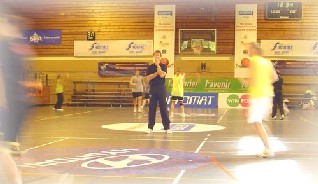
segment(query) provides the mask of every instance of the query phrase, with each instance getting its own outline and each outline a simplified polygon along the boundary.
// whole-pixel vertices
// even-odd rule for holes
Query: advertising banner
[[[154,50],[159,50],[162,52],[162,56],[163,58],[167,58],[169,61],[169,65],[172,67],[168,67],[167,78],[172,78],[174,74],[174,65],[175,41],[175,15],[176,17],[175,5],[155,5],[154,30]]]
[[[74,56],[95,56],[97,57],[106,56],[152,56],[153,50],[153,41],[151,40],[104,40],[100,41],[74,41]]]
[[[104,62],[99,62],[98,65],[98,72],[99,76],[104,77],[126,76],[131,76],[135,75],[135,71],[137,70],[139,71],[141,76],[145,76],[147,71],[148,63],[135,63],[137,62],[131,63],[122,63]]]
[[[263,51],[263,55],[266,56],[303,56],[307,57],[314,56],[318,57],[318,40],[261,40],[261,46]]]
[[[245,93],[221,93],[219,94],[218,95],[218,108],[239,108],[237,109],[248,108],[249,106],[249,95]]]
[[[185,93],[183,102],[186,108],[216,108],[217,106],[217,95],[219,94],[213,93]],[[169,93],[168,92],[167,101],[168,106],[172,105],[171,104],[171,94]]]
[[[304,76],[316,76],[318,73],[318,62],[316,61],[305,61],[287,60],[273,60],[275,61],[271,61],[274,63],[275,69],[280,70],[278,71],[282,74],[280,75],[285,75]]]
[[[257,5],[255,4],[238,4],[236,5],[235,22],[235,57],[234,76],[237,78],[247,78],[249,77],[249,73],[248,69],[249,65],[249,59],[248,52],[244,44],[257,41]]]
[[[241,83],[238,79],[234,78],[202,78],[198,79],[190,78],[185,78],[184,86],[184,90],[185,92],[198,93],[246,93],[248,89],[248,84]],[[165,85],[168,92],[171,92],[172,86],[172,79],[170,79],[172,78],[166,79]]]
[[[24,43],[35,45],[60,45],[61,43],[61,30],[23,30],[22,33],[22,39]]]

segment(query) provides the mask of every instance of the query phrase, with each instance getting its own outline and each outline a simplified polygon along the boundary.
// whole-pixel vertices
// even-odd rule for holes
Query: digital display
[[[266,11],[266,18],[269,19],[301,19],[302,17],[302,2],[285,2],[281,1],[283,2],[267,2]]]

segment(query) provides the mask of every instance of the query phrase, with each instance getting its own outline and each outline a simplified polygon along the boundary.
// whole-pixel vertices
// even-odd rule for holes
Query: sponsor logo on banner
[[[151,40],[104,40],[100,41],[74,41],[74,56],[128,56],[152,56],[153,50],[153,41]]]
[[[250,99],[248,94],[235,94],[227,93],[223,93],[218,95],[218,107],[221,108],[248,108],[250,105]]]
[[[253,11],[239,11],[239,15],[253,15]]]
[[[312,48],[313,53],[314,55],[318,55],[318,42],[314,43],[314,44]]]
[[[241,83],[238,79],[234,78],[215,78],[211,79],[207,78],[207,79],[202,78],[198,79],[192,78],[185,78],[184,85],[184,92],[201,93],[242,93],[247,92],[249,85],[246,83]],[[171,92],[172,86],[172,79],[166,79],[165,85],[168,92]]]
[[[271,50],[275,52],[276,55],[288,55],[290,51],[294,50],[293,49],[293,45],[289,44],[283,44],[279,42],[276,42],[273,46]]]
[[[102,43],[94,42],[93,42],[88,49],[91,53],[93,55],[101,55],[106,53],[108,49],[109,46]]]
[[[132,41],[132,42],[129,43],[126,50],[130,53],[128,54],[139,54],[143,53],[143,52],[146,48],[147,46],[144,44],[136,44],[136,43]]]
[[[316,56],[318,55],[318,41],[316,40],[261,40],[261,46],[263,51],[263,55],[266,56],[301,56],[305,57]]]
[[[169,15],[167,16],[173,16],[173,12],[171,11],[158,11],[158,15],[165,16]]]
[[[23,31],[22,32],[22,39],[25,43],[29,44],[38,45],[57,45],[61,44],[61,30],[25,30]]]
[[[183,102],[186,107],[195,108],[216,108],[217,106],[217,94],[209,93],[185,93]],[[167,97],[167,104],[171,105],[171,94],[169,93]]]

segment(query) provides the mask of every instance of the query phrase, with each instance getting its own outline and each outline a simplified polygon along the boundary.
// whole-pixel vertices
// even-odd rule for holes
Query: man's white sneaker
[[[276,116],[275,116],[271,118],[274,120],[276,120]]]
[[[137,112],[137,110],[138,109],[134,108],[134,112]]]
[[[282,121],[285,117],[285,115],[281,115],[280,121],[281,119]]]
[[[169,129],[165,131],[167,135],[168,134],[172,134],[172,131]]]
[[[263,152],[258,154],[257,156],[261,158],[271,158],[275,156],[274,152],[270,149],[265,149]]]
[[[148,128],[145,132],[145,134],[149,134],[153,133],[153,130]]]
[[[142,109],[140,108],[138,108],[138,112],[142,112]]]

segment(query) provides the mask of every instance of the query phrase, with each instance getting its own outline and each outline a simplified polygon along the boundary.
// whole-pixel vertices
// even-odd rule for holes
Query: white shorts
[[[268,120],[269,118],[270,111],[272,106],[272,98],[270,97],[266,97],[262,98],[255,98],[250,99],[250,106],[249,110],[248,123],[262,123],[263,120]]]

